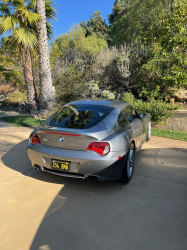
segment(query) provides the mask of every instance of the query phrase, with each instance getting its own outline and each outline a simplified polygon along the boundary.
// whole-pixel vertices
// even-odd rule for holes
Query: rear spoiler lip
[[[80,136],[82,135],[76,134],[66,133],[60,132],[46,131],[42,131],[45,133],[56,134],[61,135],[74,136]]]

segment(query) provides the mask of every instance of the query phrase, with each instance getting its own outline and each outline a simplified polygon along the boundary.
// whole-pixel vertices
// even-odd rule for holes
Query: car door
[[[134,132],[134,136],[136,139],[136,146],[139,148],[143,142],[143,126],[141,120],[140,120],[138,115],[134,108],[131,106],[126,106],[123,110],[124,113],[127,118],[127,119],[132,127]]]

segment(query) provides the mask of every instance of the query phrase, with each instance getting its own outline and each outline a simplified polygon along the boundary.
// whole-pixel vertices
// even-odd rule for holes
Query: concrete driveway
[[[12,133],[0,135],[0,250],[38,250],[58,250],[62,249],[69,250],[81,250],[85,249],[96,250],[187,250],[187,154],[170,149],[163,149],[145,144],[142,150],[137,154],[135,172],[131,182],[127,185],[123,185],[119,182],[91,183],[76,179],[70,179],[39,172],[33,169],[26,154],[26,140],[30,133]]]

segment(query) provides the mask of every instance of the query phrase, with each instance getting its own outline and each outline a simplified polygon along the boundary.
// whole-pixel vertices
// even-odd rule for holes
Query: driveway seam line
[[[179,182],[166,179],[164,179],[156,177],[144,175],[134,173],[134,175],[141,176],[154,179],[160,180],[164,181],[171,182],[184,185],[187,186],[187,184],[185,183],[183,183]]]
[[[0,184],[0,187],[5,184],[17,178],[25,173],[26,173],[33,169],[34,168],[30,168],[30,169],[22,173],[21,173],[18,175]]]

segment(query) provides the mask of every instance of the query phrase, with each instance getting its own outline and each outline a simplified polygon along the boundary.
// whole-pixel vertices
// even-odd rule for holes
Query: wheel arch
[[[132,143],[134,144],[135,151],[134,151],[136,154],[137,148],[136,147],[135,140],[132,140],[129,145]]]

